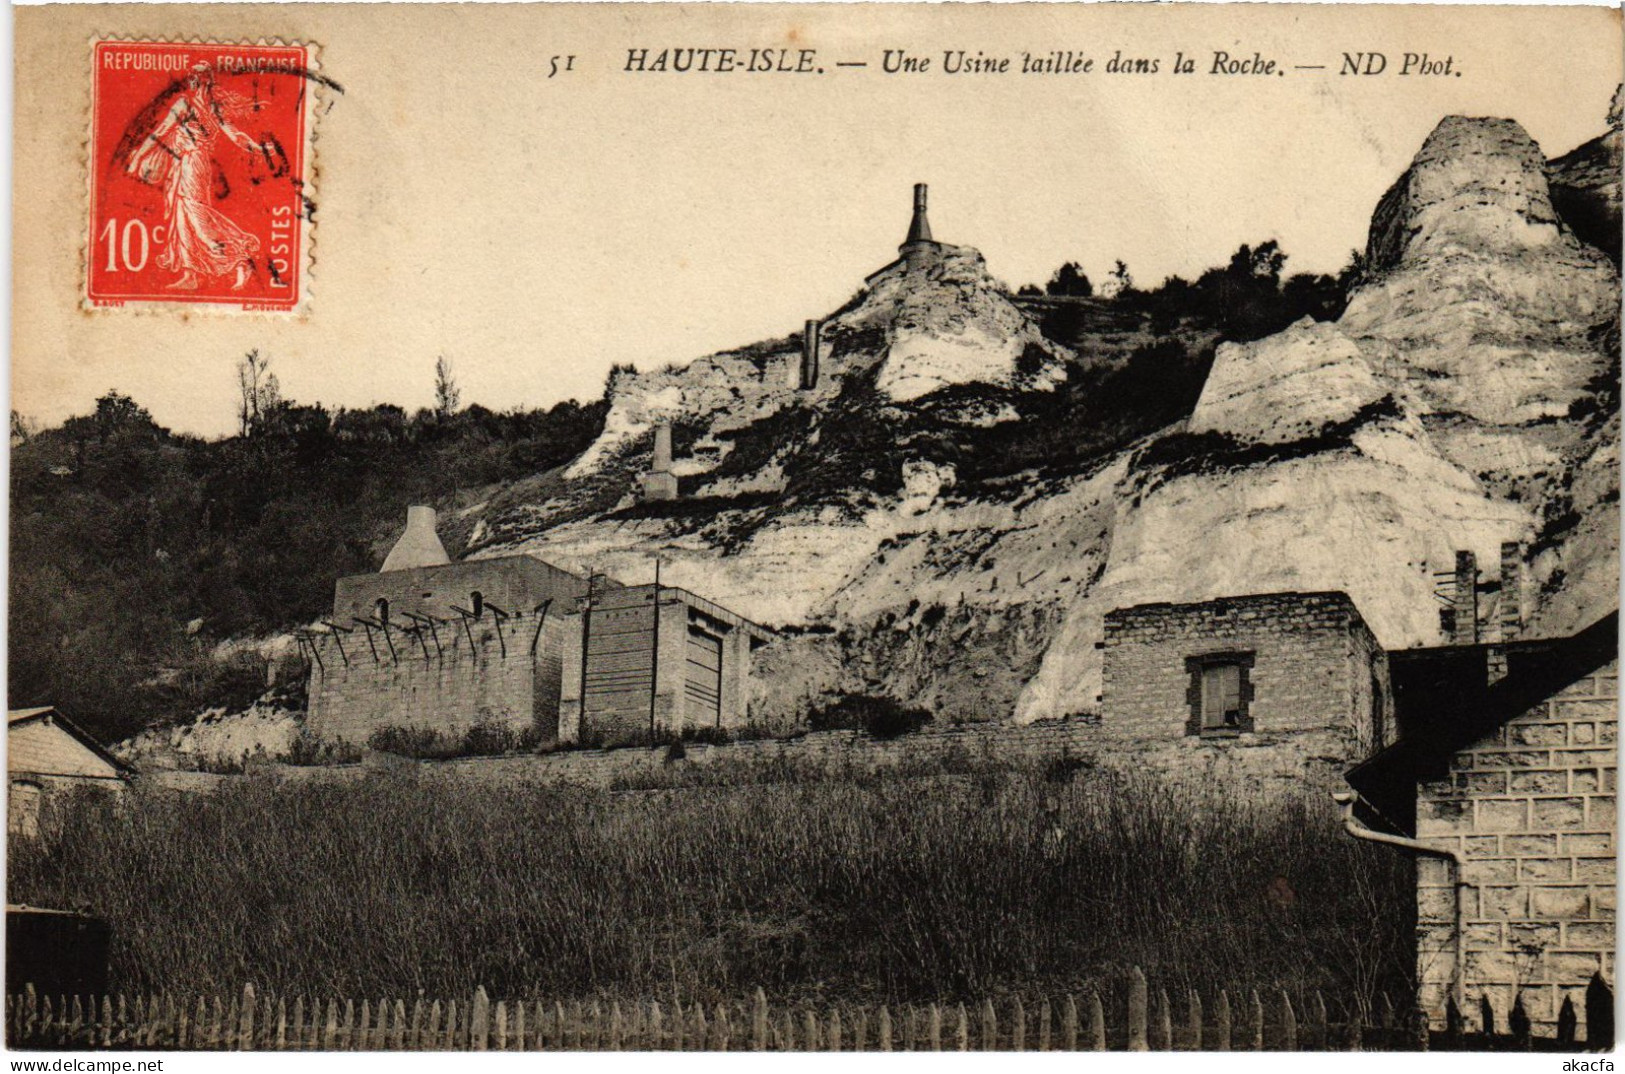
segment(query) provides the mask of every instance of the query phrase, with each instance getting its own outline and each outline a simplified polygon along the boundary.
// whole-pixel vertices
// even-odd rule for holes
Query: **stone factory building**
[[[743,722],[750,649],[769,636],[760,627],[681,589],[660,588],[661,616],[653,616],[652,586],[626,588],[608,577],[588,579],[526,554],[452,563],[436,534],[433,510],[413,506],[404,532],[378,573],[344,577],[336,585],[333,615],[318,629],[300,632],[300,646],[310,666],[308,726],[319,737],[363,744],[381,727],[422,726],[456,738],[480,722],[500,722],[519,730],[534,729],[543,742],[578,742],[581,730],[626,740],[629,729],[661,729]],[[582,716],[582,675],[588,682],[585,722]]]
[[[1444,647],[1391,653],[1400,731],[1398,741],[1347,773],[1354,792],[1342,794],[1350,834],[1391,844],[1417,856],[1418,976],[1421,1002],[1435,1028],[1444,1028],[1452,1005],[1475,1025],[1486,1002],[1503,1030],[1520,1006],[1537,1036],[1560,1036],[1565,1022],[1587,1024],[1587,990],[1595,978],[1612,990],[1615,970],[1616,818],[1618,640],[1616,612],[1571,638]]]
[[[566,740],[610,744],[705,728],[733,728],[747,722],[751,653],[773,637],[767,630],[686,590],[658,584],[594,591],[565,631],[564,675],[559,732]]]
[[[1148,763],[1187,771],[1203,767],[1338,785],[1344,768],[1391,739],[1393,706],[1387,657],[1348,596],[1337,592],[1290,592],[1229,597],[1189,604],[1152,603],[1115,610],[1105,617],[1100,741],[1118,747],[1141,743]]]

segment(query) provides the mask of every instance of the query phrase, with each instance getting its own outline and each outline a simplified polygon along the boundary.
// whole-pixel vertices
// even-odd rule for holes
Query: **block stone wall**
[[[1618,662],[1578,681],[1453,757],[1448,778],[1418,786],[1417,837],[1427,843],[1460,855],[1460,932],[1466,950],[1457,948],[1457,890],[1448,859],[1422,859],[1418,871],[1418,972],[1422,1003],[1437,1027],[1443,1025],[1446,1002],[1459,981],[1458,1004],[1475,1011],[1481,997],[1488,999],[1501,1026],[1519,995],[1538,1035],[1555,1036],[1556,1019],[1565,996],[1583,1013],[1585,985],[1596,971],[1613,987],[1615,963],[1615,885]]]
[[[339,641],[331,635],[314,640],[322,659],[311,667],[307,726],[317,736],[364,745],[375,730],[385,726],[424,725],[456,737],[488,715],[520,729],[535,726],[545,741],[556,738],[564,617],[517,614],[500,624],[490,615],[465,627],[457,622],[436,625],[435,636],[392,629],[388,640],[375,628],[371,647],[360,629]]]
[[[1314,770],[1316,782],[1336,786],[1340,770],[1393,739],[1392,704],[1386,657],[1350,600],[1341,593],[1282,593],[1221,599],[1197,604],[1150,604],[1114,611],[1105,616],[1101,740],[1121,745],[1139,742],[1193,755],[1266,749],[1274,756],[1259,767]],[[1192,677],[1187,659],[1219,653],[1251,653],[1249,732],[1211,737],[1190,734]]]

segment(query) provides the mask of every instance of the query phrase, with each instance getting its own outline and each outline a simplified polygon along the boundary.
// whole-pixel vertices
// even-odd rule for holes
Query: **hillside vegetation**
[[[1322,796],[1259,800],[1236,788],[1180,788],[1055,762],[1006,768],[969,756],[930,773],[745,772],[696,784],[674,777],[673,790],[587,791],[376,774],[340,783],[243,779],[211,796],[176,796],[138,788],[125,806],[67,810],[57,838],[11,848],[9,897],[41,906],[90,905],[114,927],[114,989],[232,993],[246,981],[281,995],[462,995],[482,984],[495,996],[733,1000],[761,986],[778,999],[888,1003],[1079,990],[1137,965],[1168,986],[1324,989],[1331,998],[1404,992],[1410,969],[1411,878],[1405,856],[1345,837]]]
[[[94,413],[18,440],[14,430],[11,472],[9,705],[56,704],[106,741],[122,738],[154,720],[188,718],[207,706],[242,706],[266,688],[264,662],[211,659],[211,651],[225,639],[260,636],[312,621],[330,610],[335,578],[374,569],[411,503],[461,507],[486,487],[556,468],[580,452],[601,430],[603,405],[568,402],[543,410],[498,414],[476,405],[447,415],[425,410],[411,416],[395,405],[347,411],[272,400],[241,435],[211,441],[180,435],[159,426],[135,400],[113,391],[99,400]],[[444,536],[457,548],[455,525]]]

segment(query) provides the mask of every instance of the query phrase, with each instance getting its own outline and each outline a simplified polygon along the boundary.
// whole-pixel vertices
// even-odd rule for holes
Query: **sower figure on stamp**
[[[235,271],[234,289],[242,289],[253,274],[253,258],[259,251],[260,243],[212,205],[211,182],[216,147],[222,135],[251,155],[263,148],[231,122],[251,112],[248,99],[218,88],[209,64],[194,65],[184,89],[130,157],[127,172],[150,185],[165,185],[165,233],[158,259],[159,267],[181,274],[169,287],[178,290],[196,290],[202,276],[219,277]]]

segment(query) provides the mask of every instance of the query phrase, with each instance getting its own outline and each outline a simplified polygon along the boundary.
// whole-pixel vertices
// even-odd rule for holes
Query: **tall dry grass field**
[[[410,773],[292,784],[247,777],[209,797],[135,789],[121,806],[83,801],[64,811],[54,838],[11,848],[9,899],[40,906],[89,909],[114,925],[116,988],[231,991],[247,980],[274,991],[350,995],[460,994],[483,984],[492,995],[736,998],[760,986],[780,998],[900,1002],[1081,988],[1137,964],[1169,986],[1252,985],[1357,992],[1404,988],[1410,967],[1411,873],[1401,855],[1348,839],[1323,795],[1264,802],[1229,786],[1198,790],[1089,771],[1062,780],[1053,765],[930,776],[848,774],[832,779],[613,791],[484,785]]]

